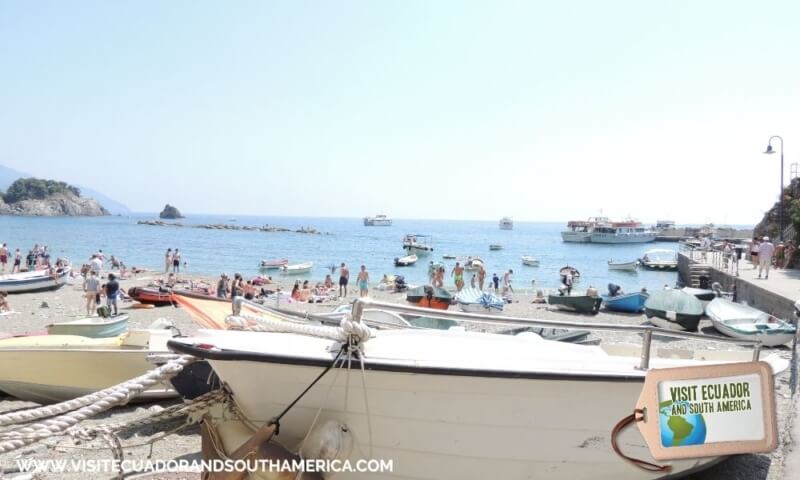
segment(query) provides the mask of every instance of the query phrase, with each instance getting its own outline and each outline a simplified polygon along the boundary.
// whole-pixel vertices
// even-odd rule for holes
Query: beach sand
[[[776,377],[776,390],[780,443],[777,450],[768,454],[734,456],[712,468],[688,478],[711,480],[750,479],[776,480],[785,478],[784,458],[791,449],[791,433],[795,413],[789,385],[791,372],[787,370]],[[9,295],[12,308],[18,313],[0,316],[0,332],[19,334],[44,330],[47,324],[81,317],[84,312],[84,301],[80,283],[74,283],[52,292]],[[111,451],[100,441],[76,447],[71,439],[59,436],[0,456],[6,478],[13,478],[17,469],[15,459],[112,459]],[[515,294],[515,302],[506,306],[505,314],[538,319],[569,320],[637,325],[646,322],[642,315],[611,314],[603,310],[596,316],[576,315],[549,309],[546,305],[530,304],[533,294]],[[200,440],[198,427],[190,427],[155,443],[152,450],[152,459],[200,459]],[[170,306],[151,309],[132,309],[129,303],[121,303],[121,312],[130,313],[130,328],[146,328],[155,320],[161,318],[170,319],[183,334],[190,334],[198,329],[184,310]],[[84,423],[89,426],[136,419],[178,402],[178,401],[133,405],[116,408]],[[149,445],[135,446],[158,438],[154,428],[146,428],[121,437],[126,459],[146,460],[150,451]],[[743,349],[737,345],[689,340],[666,339],[653,345],[692,350],[696,348]],[[590,338],[595,341],[640,344],[642,338],[637,334],[618,332],[592,333]],[[311,312],[327,312],[346,301],[318,304],[281,303],[280,307]],[[0,413],[33,407],[37,405],[7,397],[0,397]],[[38,478],[57,479],[114,478],[113,474],[77,474],[39,474]],[[374,289],[370,292],[372,298],[383,301],[404,303],[404,295],[378,291]],[[122,280],[122,288],[146,284],[159,275],[144,273],[137,278]],[[792,358],[792,349],[784,347],[764,350],[765,355],[775,352],[786,358]],[[284,291],[290,291],[294,278],[278,278]],[[701,324],[702,333],[714,334],[709,321],[705,319]],[[169,430],[179,427],[180,422],[162,425],[160,429]],[[168,478],[199,478],[198,474],[187,474]],[[351,289],[347,301],[352,301],[359,293]]]

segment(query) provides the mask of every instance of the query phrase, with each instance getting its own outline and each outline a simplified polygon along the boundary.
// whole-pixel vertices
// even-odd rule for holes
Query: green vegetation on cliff
[[[81,193],[79,189],[64,182],[41,179],[30,177],[32,178],[22,178],[13,182],[2,196],[4,201],[10,204],[26,200],[42,200],[59,193],[68,193],[79,197]]]

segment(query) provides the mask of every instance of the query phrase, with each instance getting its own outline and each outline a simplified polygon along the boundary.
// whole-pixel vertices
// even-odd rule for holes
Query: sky
[[[690,223],[755,224],[778,197],[781,156],[762,154],[771,134],[785,137],[785,176],[788,184],[792,163],[800,162],[800,1],[387,1],[40,1],[0,1],[0,164],[42,177],[81,184],[100,191],[138,211],[158,211],[168,202],[185,212],[264,215],[357,217],[382,213],[398,218],[497,219],[508,214],[519,221],[563,221],[597,215]]]

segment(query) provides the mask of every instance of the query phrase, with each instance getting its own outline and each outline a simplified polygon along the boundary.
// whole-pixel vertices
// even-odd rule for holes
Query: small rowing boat
[[[584,313],[597,314],[603,301],[603,297],[599,297],[584,295],[579,296],[559,295],[549,295],[547,304],[554,305],[559,308],[574,311],[580,313]]]
[[[522,256],[521,259],[523,265],[530,266],[539,266],[539,260],[532,256]]]
[[[633,272],[637,271],[639,265],[639,261],[625,262],[614,262],[613,260],[608,260],[608,270],[629,271],[633,271]]]
[[[0,275],[0,291],[8,293],[22,293],[44,291],[57,289],[61,287],[66,283],[71,271],[70,267],[66,267],[52,275],[47,269]]]
[[[611,297],[606,295],[603,299],[606,309],[617,312],[632,313],[640,313],[644,308],[645,302],[649,296],[648,293],[638,292]]]
[[[394,262],[396,267],[405,267],[414,265],[418,259],[417,255],[413,254],[402,257],[395,258]]]
[[[92,338],[102,338],[115,337],[127,332],[129,316],[125,314],[105,318],[101,317],[89,317],[67,322],[59,322],[51,324],[47,326],[47,331],[49,335],[74,335]]]
[[[285,266],[289,263],[288,259],[274,259],[270,260],[262,260],[260,264],[260,268],[266,270],[275,269],[279,269]]]
[[[452,301],[452,297],[449,292],[442,288],[429,286],[421,286],[408,290],[406,297],[407,302],[414,304],[420,307],[444,310],[448,309]]]
[[[715,298],[706,307],[706,315],[710,318],[715,329],[727,336],[734,338],[760,340],[764,346],[776,346],[786,344],[792,341],[796,334],[796,327],[787,322],[774,317],[767,313],[746,305],[736,303],[723,298]]]
[[[505,303],[502,299],[488,292],[481,291],[475,288],[467,287],[457,293],[455,299],[462,311],[473,313],[491,313],[500,312],[503,310]]]
[[[281,269],[283,274],[289,275],[304,274],[308,273],[312,270],[313,266],[313,262],[305,262],[300,264],[288,265],[284,265]]]
[[[497,251],[502,249],[503,248],[502,245],[498,244],[490,244],[489,246],[489,250],[493,251]]]
[[[157,306],[166,306],[172,304],[171,293],[171,289],[162,287],[132,287],[127,290],[128,295],[135,301],[137,301],[143,304],[149,304]]]
[[[645,314],[652,324],[662,328],[678,330],[696,331],[704,310],[702,303],[694,296],[681,290],[671,289],[653,291],[645,303]]]

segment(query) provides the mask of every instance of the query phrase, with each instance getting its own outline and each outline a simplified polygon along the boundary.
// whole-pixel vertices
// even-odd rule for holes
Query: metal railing
[[[378,308],[395,312],[424,316],[431,319],[454,320],[468,322],[498,324],[521,324],[539,327],[630,332],[638,332],[643,334],[643,340],[640,364],[638,368],[642,370],[649,370],[651,344],[653,334],[671,337],[696,339],[724,343],[753,346],[753,361],[758,361],[762,345],[761,341],[720,337],[714,337],[691,332],[663,329],[654,326],[636,325],[624,325],[589,322],[543,320],[520,317],[485,315],[470,313],[436,310],[379,301],[368,298],[359,298],[354,301],[351,314],[354,321],[361,321],[364,309],[369,307]]]
[[[735,249],[731,252],[725,252],[717,249],[709,248],[706,249],[687,244],[681,244],[679,248],[680,253],[684,255],[695,264],[705,265],[738,277],[739,263],[745,260],[744,258],[740,259]],[[744,257],[746,252],[742,251],[741,255]]]

